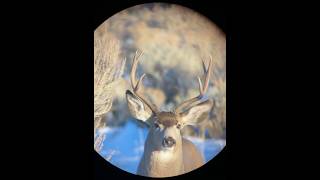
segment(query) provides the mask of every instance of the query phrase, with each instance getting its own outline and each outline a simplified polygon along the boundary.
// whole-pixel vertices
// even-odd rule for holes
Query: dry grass
[[[122,74],[124,69],[125,59],[120,59],[120,42],[114,37],[105,30],[104,31],[103,26],[95,31],[94,36],[94,118],[95,150],[99,151],[102,147],[102,144],[105,138],[104,135],[97,135],[97,130],[105,126],[103,118],[106,113],[110,111],[112,104],[113,96],[112,92],[114,87],[113,86],[114,81],[118,79]]]
[[[154,65],[150,65],[148,64],[161,61],[161,65],[167,68],[171,68],[182,65],[181,69],[189,72],[196,73],[201,70],[201,64],[196,63],[199,59],[200,55],[205,56],[211,54],[215,63],[221,67],[224,66],[225,52],[225,35],[215,25],[199,14],[195,12],[180,6],[173,6],[166,9],[161,8],[157,4],[152,11],[149,10],[140,6],[136,6],[122,12],[112,17],[112,23],[108,24],[111,31],[121,36],[123,34],[131,34],[133,41],[133,45],[138,49],[142,49],[146,52],[143,66],[146,67],[154,67]],[[150,22],[157,24],[156,27],[150,27]],[[154,69],[148,69],[148,73],[154,71]]]
[[[211,113],[207,123],[200,126],[202,133],[207,129],[211,137],[221,137],[224,133],[224,129],[226,125],[226,77],[225,73],[226,65],[226,45],[225,34],[215,25],[199,14],[179,6],[171,6],[167,8],[161,8],[161,5],[158,4],[153,6],[152,10],[144,6],[136,6],[118,13],[109,19],[98,29],[96,34],[101,36],[105,30],[120,40],[121,52],[128,59],[127,68],[131,68],[131,60],[135,51],[139,49],[144,51],[144,55],[141,58],[138,68],[138,74],[147,73],[145,80],[146,88],[151,92],[146,92],[147,97],[159,106],[162,104],[164,109],[168,110],[184,100],[198,94],[198,83],[196,77],[203,74],[200,56],[207,58],[211,55],[213,57],[214,65],[208,96],[216,102],[216,106]],[[112,122],[116,122],[115,125],[121,125],[120,121],[124,121],[131,116],[126,111],[125,90],[130,88],[127,83],[117,84],[117,93],[114,97],[114,105],[111,110],[111,105],[107,106],[101,106],[97,114],[103,114],[106,110],[112,111]],[[186,130],[186,134],[194,134],[194,130]],[[110,97],[101,98],[101,103],[104,103]],[[128,70],[123,76],[128,77]],[[106,91],[111,91],[106,86]],[[127,78],[123,80],[129,82]]]

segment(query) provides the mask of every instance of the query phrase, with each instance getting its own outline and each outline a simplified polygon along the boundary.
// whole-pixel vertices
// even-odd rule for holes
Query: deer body
[[[127,90],[126,95],[129,111],[133,117],[146,123],[150,128],[144,147],[144,152],[137,171],[137,174],[150,177],[164,177],[175,176],[189,172],[203,165],[205,160],[192,142],[182,137],[181,130],[185,125],[195,125],[205,118],[202,118],[207,115],[213,106],[213,101],[211,100],[202,101],[202,98],[208,87],[209,77],[211,70],[211,62],[210,60],[208,69],[203,66],[206,74],[204,86],[203,86],[199,77],[199,88],[200,94],[196,97],[183,102],[171,112],[159,111],[155,105],[148,102],[141,91],[142,81],[145,75],[144,73],[137,82],[135,75],[138,59],[138,58],[142,53],[138,55],[136,52],[131,71],[131,81],[133,92]]]
[[[178,175],[186,173],[198,168],[203,165],[204,161],[202,156],[193,143],[186,139],[182,137],[182,148],[174,152],[170,152],[160,151],[156,149],[149,143],[151,138],[148,136],[145,144],[145,148],[144,153],[140,162],[138,169],[138,174],[140,175],[152,177],[165,177]]]

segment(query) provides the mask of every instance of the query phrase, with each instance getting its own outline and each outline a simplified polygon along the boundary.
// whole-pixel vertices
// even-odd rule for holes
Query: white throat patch
[[[156,151],[152,153],[152,155],[153,157],[161,162],[165,162],[173,160],[175,157],[175,155],[173,149],[165,149],[167,150]]]

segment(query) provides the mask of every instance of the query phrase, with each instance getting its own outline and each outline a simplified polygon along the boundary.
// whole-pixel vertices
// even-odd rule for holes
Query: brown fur
[[[200,167],[204,164],[204,160],[202,156],[193,143],[186,139],[182,137],[182,144],[179,145],[183,148],[177,148],[175,152],[169,157],[165,160],[161,158],[160,152],[152,149],[152,145],[146,144],[145,152],[140,162],[138,169],[138,174],[140,175],[152,177],[165,177],[174,176],[186,173],[191,171]]]
[[[183,138],[183,153],[184,173],[190,172],[191,171],[200,167],[204,164],[204,160],[202,156],[193,143],[188,140]]]
[[[165,127],[169,127],[177,124],[178,122],[175,114],[171,112],[160,112],[158,116],[157,117],[157,122],[165,126]]]

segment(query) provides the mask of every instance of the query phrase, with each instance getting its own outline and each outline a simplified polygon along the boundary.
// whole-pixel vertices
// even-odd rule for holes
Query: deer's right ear
[[[129,110],[132,116],[137,119],[143,121],[147,123],[147,120],[152,116],[152,112],[150,108],[142,101],[135,95],[129,90],[127,90],[126,93],[126,97]]]

